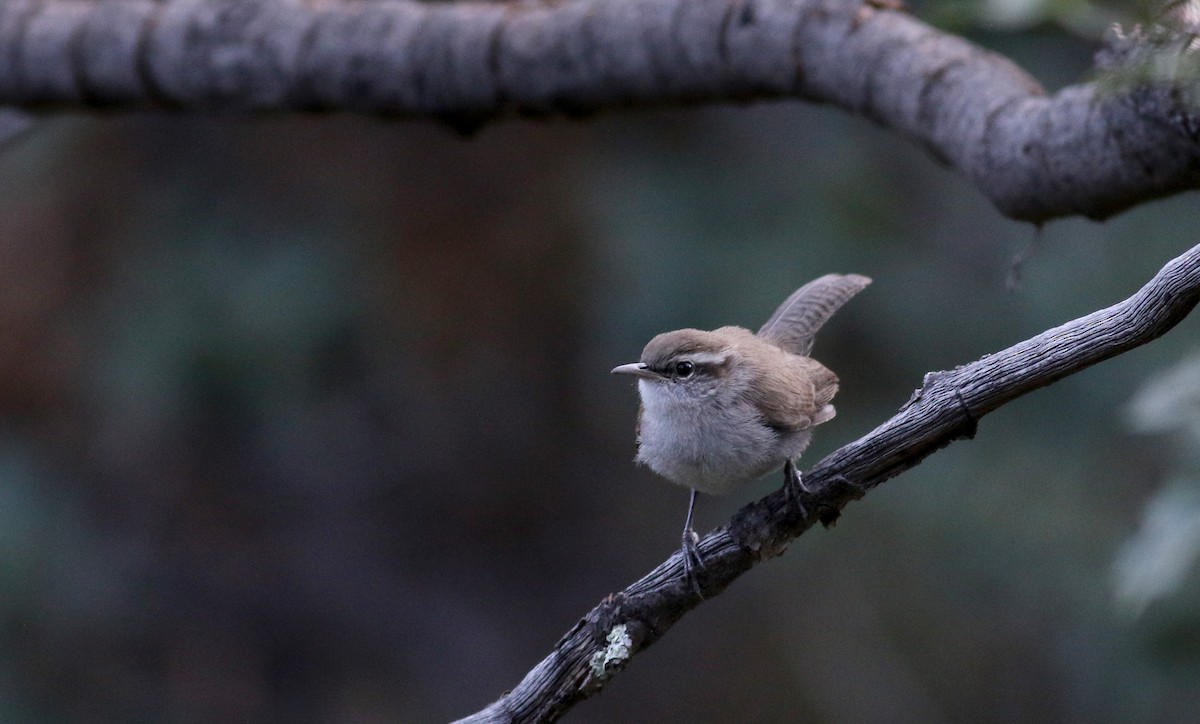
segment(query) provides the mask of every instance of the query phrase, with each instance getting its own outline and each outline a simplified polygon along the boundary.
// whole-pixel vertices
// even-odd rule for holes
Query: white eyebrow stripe
[[[684,355],[683,358],[691,361],[696,364],[705,365],[722,365],[728,360],[728,355],[719,353],[702,352],[698,352],[693,354]]]

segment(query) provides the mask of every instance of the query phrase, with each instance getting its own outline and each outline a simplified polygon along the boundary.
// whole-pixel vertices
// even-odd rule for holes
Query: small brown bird
[[[645,346],[639,362],[617,366],[611,373],[637,376],[641,403],[637,431],[638,461],[674,483],[692,489],[682,539],[685,573],[696,587],[693,565],[703,567],[691,521],[698,491],[722,495],[783,466],[785,487],[796,502],[804,488],[795,462],[811,440],[812,428],[833,418],[836,413],[831,401],[839,388],[836,375],[809,356],[817,330],[844,304],[872,281],[862,275],[828,275],[818,278],[795,291],[756,333],[733,325],[710,331],[683,329],[658,335]]]

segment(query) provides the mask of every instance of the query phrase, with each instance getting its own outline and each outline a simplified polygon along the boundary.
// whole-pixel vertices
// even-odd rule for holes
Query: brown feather
[[[757,383],[745,386],[745,399],[761,412],[767,425],[780,430],[803,430],[830,419],[833,413],[824,411],[838,390],[838,378],[834,373],[815,360],[790,353],[744,329],[733,327],[724,327],[713,332],[734,343],[727,348],[738,358],[737,366],[744,367],[744,374]]]
[[[758,332],[759,336],[791,353],[806,356],[811,352],[816,334],[838,309],[872,282],[870,278],[859,275],[845,275],[829,274],[812,281],[798,289],[780,306]]]
[[[640,361],[653,370],[663,370],[669,363],[677,358],[699,353],[719,353],[725,348],[726,342],[713,332],[687,328],[656,335],[644,348]],[[741,328],[727,327],[722,330],[737,330],[747,336],[753,337],[753,333]]]

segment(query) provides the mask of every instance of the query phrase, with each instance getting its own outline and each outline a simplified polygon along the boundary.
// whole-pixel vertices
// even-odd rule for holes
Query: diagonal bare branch
[[[381,114],[441,118],[466,131],[508,113],[581,115],[627,106],[794,98],[837,105],[905,135],[972,180],[1007,216],[1033,221],[1078,214],[1100,219],[1147,200],[1200,186],[1200,127],[1194,107],[1171,81],[1154,91],[1144,84],[1104,93],[1096,83],[1081,83],[1047,97],[1037,82],[1005,58],[924,24],[899,9],[899,0],[589,0],[431,3],[399,0],[7,0],[0,4],[0,106],[110,108],[151,106],[193,111],[349,110]]]
[[[802,502],[825,523],[833,522],[844,506],[881,483],[920,463],[926,456],[960,438],[973,437],[978,419],[1013,399],[1161,336],[1186,316],[1200,300],[1200,249],[1199,245],[1169,263],[1132,297],[953,370],[927,374],[923,385],[895,416],[862,438],[830,454],[803,476],[812,493]],[[620,593],[610,595],[583,617],[514,689],[464,722],[551,722],[601,688],[639,652],[658,639],[689,610],[702,603],[683,576],[682,556],[678,551],[652,571]],[[724,526],[705,535],[699,544],[706,564],[699,581],[706,600],[716,596],[748,569],[783,552],[788,544],[817,521],[801,519],[780,490],[744,507]]]

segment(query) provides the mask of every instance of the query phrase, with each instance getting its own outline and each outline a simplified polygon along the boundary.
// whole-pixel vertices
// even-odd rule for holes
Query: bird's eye
[[[680,378],[688,378],[694,373],[694,364],[691,362],[686,360],[675,363],[675,373]]]

